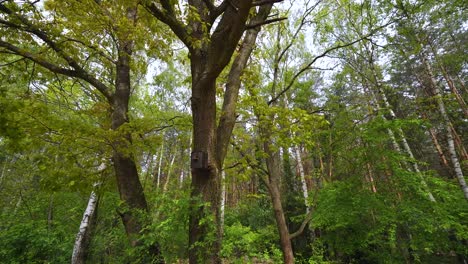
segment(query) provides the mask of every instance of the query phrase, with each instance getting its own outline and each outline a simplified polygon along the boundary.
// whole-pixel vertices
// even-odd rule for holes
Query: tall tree
[[[101,1],[72,1],[64,4],[52,1],[47,2],[45,7],[49,13],[35,3],[18,4],[13,1],[3,1],[0,5],[1,14],[0,21],[3,37],[0,41],[0,46],[4,51],[32,61],[53,73],[80,80],[85,82],[94,89],[93,93],[99,93],[99,97],[106,102],[110,126],[106,128],[115,131],[111,141],[113,151],[112,158],[120,196],[125,205],[120,211],[121,217],[130,242],[132,246],[140,246],[139,238],[147,223],[138,216],[138,211],[145,212],[149,209],[138,175],[136,163],[129,149],[132,141],[130,133],[121,129],[128,121],[129,101],[132,89],[131,74],[134,56],[137,34],[133,33],[139,26],[137,5],[122,1],[115,5],[109,5]],[[161,259],[159,245],[153,244],[150,251],[155,258]]]
[[[216,127],[216,80],[230,61],[241,38],[245,31],[249,29],[256,29],[247,35],[250,39],[244,44],[245,50],[241,54],[233,69],[239,76],[243,68],[236,69],[246,63],[259,27],[263,24],[270,23],[266,19],[272,4],[279,1],[236,1],[226,0],[217,6],[213,0],[188,0],[187,17],[183,18],[177,1],[170,1],[164,0],[159,2],[147,1],[145,5],[147,9],[155,18],[168,25],[173,32],[188,48],[191,68],[191,106],[193,119],[192,193],[193,203],[191,207],[189,229],[189,263],[200,263],[208,254],[210,263],[221,263],[219,254],[221,247],[221,228],[220,224],[221,180],[220,173],[232,129],[235,105],[231,106],[236,100],[238,85],[227,86],[224,100],[226,105],[221,116],[220,126]],[[259,10],[260,15],[256,20],[250,15],[251,9],[257,6],[263,7]],[[203,220],[211,214],[213,220],[214,230]],[[216,239],[209,238],[210,231],[215,233]]]

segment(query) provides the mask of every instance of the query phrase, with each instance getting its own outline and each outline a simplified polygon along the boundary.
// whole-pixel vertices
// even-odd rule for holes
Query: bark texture
[[[283,254],[283,259],[285,264],[290,264],[294,263],[294,256],[289,231],[281,201],[281,195],[279,187],[280,185],[281,172],[280,163],[280,156],[278,151],[272,151],[271,147],[272,142],[268,140],[264,142],[263,147],[264,151],[269,154],[266,160],[267,169],[268,173],[268,178],[267,185],[270,195],[274,212],[276,223],[280,238],[280,243]],[[270,134],[264,129],[261,133],[262,138],[271,138]]]
[[[93,190],[90,195],[87,206],[84,212],[82,220],[76,237],[74,246],[73,250],[71,264],[82,264],[86,263],[88,255],[89,244],[91,239],[91,233],[93,229],[94,222],[97,214],[98,197],[94,190]]]
[[[430,81],[431,87],[434,93],[437,104],[441,115],[443,119],[446,130],[446,134],[448,149],[455,174],[457,178],[458,182],[466,200],[468,201],[468,187],[465,180],[460,164],[458,156],[455,148],[455,144],[452,132],[450,119],[446,110],[445,104],[443,100],[442,95],[435,79],[433,71],[431,66],[428,60],[427,54],[423,51],[423,61],[425,69]]]
[[[192,168],[192,201],[189,225],[189,263],[197,263],[208,257],[211,263],[222,263],[219,254],[221,247],[222,230],[220,225],[221,185],[220,175],[221,165],[217,158],[216,149],[216,79],[229,62],[241,37],[244,32],[245,26],[251,6],[251,1],[234,1],[236,8],[230,5],[224,12],[219,23],[211,36],[210,41],[205,40],[206,35],[200,22],[191,22],[192,38],[202,41],[201,48],[196,48],[189,46],[191,66],[192,84],[192,96],[191,100],[193,129],[193,152],[208,153],[208,168]],[[195,7],[203,20],[207,22],[210,18],[210,14],[206,12],[205,2],[192,0],[188,3]],[[206,225],[201,223],[206,216],[208,210],[214,217],[214,231]],[[208,240],[209,232],[215,232],[217,238],[212,242]]]

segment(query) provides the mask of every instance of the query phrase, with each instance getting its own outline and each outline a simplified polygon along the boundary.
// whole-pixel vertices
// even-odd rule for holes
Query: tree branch
[[[177,19],[173,9],[167,0],[163,0],[161,4],[164,10],[159,9],[154,2],[149,3],[144,5],[145,9],[156,18],[165,24],[169,26],[176,36],[191,50],[191,44],[189,40],[189,35],[184,25]]]
[[[4,5],[0,3],[0,11],[17,18],[25,26],[24,28],[20,26],[7,21],[6,22],[10,23],[12,27],[21,28],[23,31],[31,33],[38,37],[43,41],[58,55],[66,61],[69,66],[70,66],[75,70],[64,68],[55,64],[38,57],[37,55],[26,51],[9,43],[0,40],[0,46],[12,51],[17,55],[25,57],[54,72],[72,77],[80,78],[87,82],[93,86],[106,97],[109,102],[113,101],[111,89],[94,77],[82,67],[70,56],[63,51],[55,41],[44,31],[32,24],[25,16],[15,13]]]
[[[338,49],[343,48],[354,45],[354,44],[366,39],[374,34],[381,29],[393,23],[393,21],[390,22],[377,28],[373,30],[368,34],[353,41],[348,43],[344,44],[337,45],[326,50],[319,55],[315,57],[312,61],[298,71],[292,78],[288,85],[277,95],[270,100],[268,101],[268,105],[270,105],[275,102],[293,86],[298,77],[304,73],[306,71],[311,69],[313,64],[319,59],[324,57],[329,53],[333,51]]]
[[[212,1],[210,0],[203,0],[203,1],[210,12],[211,14],[216,8]]]
[[[283,0],[257,0],[259,1],[254,1],[252,4],[252,6],[259,6],[263,5],[276,3],[283,2]]]
[[[0,47],[3,47],[10,51],[14,54],[28,59],[42,66],[55,73],[61,74],[73,77],[78,77],[75,75],[77,75],[76,71],[62,67],[44,60],[40,58],[35,54],[26,51],[18,47],[6,42],[0,40]]]
[[[280,21],[285,20],[288,18],[286,17],[282,17],[278,18],[266,20],[259,22],[255,23],[251,23],[247,25],[246,26],[246,30],[251,29],[264,25],[269,24]]]
[[[309,223],[312,218],[313,212],[313,208],[311,207],[308,208],[310,209],[305,218],[301,224],[300,228],[295,232],[291,234],[289,234],[289,238],[290,240],[295,238],[303,233],[304,230],[306,225]],[[314,201],[316,200],[318,193],[318,189],[315,189],[313,200]]]
[[[291,234],[289,234],[289,238],[290,240],[295,238],[302,234],[304,230],[306,225],[309,223],[312,218],[313,210],[310,210],[301,224],[300,228],[295,232]]]
[[[210,12],[210,23],[213,23],[216,19],[218,17],[223,13],[230,4],[229,0],[224,0],[221,4]]]
[[[109,88],[101,82],[89,74],[85,71],[81,71],[69,69],[62,67],[58,65],[45,60],[41,58],[37,55],[29,52],[11,44],[0,40],[0,47],[3,47],[17,55],[28,59],[55,73],[65,75],[70,77],[74,77],[79,78],[87,82],[93,86],[105,96],[111,103],[112,99],[112,95]]]
[[[114,64],[118,63],[113,59],[113,58],[106,54],[96,46],[88,44],[83,41],[71,38],[66,38],[66,41],[69,41],[77,43],[82,45],[96,52],[101,56],[110,62]]]

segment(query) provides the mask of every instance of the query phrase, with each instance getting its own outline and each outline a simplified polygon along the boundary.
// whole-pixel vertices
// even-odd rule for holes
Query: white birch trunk
[[[182,188],[183,187],[184,175],[184,169],[182,168],[180,173],[179,180],[179,188]]]
[[[417,163],[414,156],[411,148],[409,145],[405,135],[402,129],[398,127],[397,131],[404,147],[405,151],[408,155],[412,161],[411,163],[414,170],[419,176],[421,181],[421,183],[426,190],[427,190],[429,198],[432,202],[436,201],[434,197],[430,191],[425,180],[424,179]],[[381,87],[379,85],[379,91],[385,106],[388,109],[389,113],[393,120],[397,119],[396,115],[387,99],[385,93]]]
[[[94,217],[96,210],[98,199],[96,194],[93,190],[88,201],[88,204],[85,211],[79,228],[79,232],[77,234],[74,246],[71,263],[74,264],[81,264],[85,262],[85,251],[87,250],[87,246],[85,242],[87,236],[89,236],[91,222]]]
[[[101,184],[99,183],[93,183],[93,189],[90,195],[87,206],[83,215],[82,221],[81,221],[78,233],[77,233],[73,250],[71,264],[80,264],[85,263],[88,244],[89,242],[89,238],[92,226],[91,225],[97,211],[96,210],[98,202],[98,198],[94,190]],[[104,162],[99,165],[98,172],[102,172],[106,169],[106,165]]]
[[[225,175],[225,172],[226,171],[222,170],[221,175],[221,195],[220,214],[220,222],[221,234],[223,234],[224,228],[225,211],[226,195]]]
[[[308,214],[310,210],[308,201],[309,199],[307,183],[306,182],[304,168],[302,163],[301,152],[299,146],[295,146],[294,148],[295,150],[295,154],[298,168],[300,176],[302,188],[304,203],[306,207],[306,213]]]
[[[431,85],[434,90],[435,96],[438,106],[440,112],[442,116],[446,130],[446,136],[448,145],[448,149],[450,154],[450,158],[454,168],[454,171],[465,198],[468,202],[468,187],[465,180],[455,148],[455,145],[451,129],[451,124],[450,119],[446,110],[445,106],[440,89],[438,88],[437,83],[433,74],[432,68],[428,61],[427,57],[425,53],[423,53],[423,59],[426,70],[431,82]]]
[[[164,147],[164,139],[163,139],[160,150],[160,154],[158,166],[158,170],[156,182],[156,187],[158,190],[160,182],[161,178],[162,164],[163,155]],[[164,137],[164,134],[163,135]]]
[[[170,177],[172,169],[175,159],[175,155],[174,155],[171,160],[169,167],[167,171],[167,174],[166,181],[163,188],[163,193],[165,193],[167,189],[170,179]]]
[[[414,170],[418,176],[422,185],[428,196],[430,201],[434,202],[436,201],[425,180],[414,157],[413,153],[406,139],[406,137],[402,129],[398,127],[397,131],[398,135],[401,139],[405,151],[407,155],[411,158],[412,162],[412,166]],[[376,86],[386,109],[387,109],[392,119],[394,120],[398,119],[396,115],[387,99],[387,98],[375,71],[374,65],[371,63],[372,72],[375,83]],[[392,144],[395,150],[400,153],[403,153],[392,129],[387,128],[387,132],[392,142]],[[369,92],[370,92],[375,102],[377,110],[382,110],[378,100],[373,92],[369,88]],[[382,113],[381,118],[386,121],[386,118]],[[402,163],[408,168],[408,163],[404,162]]]

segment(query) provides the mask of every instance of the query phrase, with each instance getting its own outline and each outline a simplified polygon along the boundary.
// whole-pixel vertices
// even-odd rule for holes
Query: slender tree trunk
[[[51,230],[53,223],[54,205],[54,194],[51,194],[49,201],[49,204],[47,218],[47,222],[48,230]]]
[[[468,160],[468,154],[459,135],[455,129],[452,123],[453,122],[450,122],[450,126],[454,139],[456,148],[458,149],[462,160]]]
[[[301,180],[302,189],[304,201],[304,205],[306,206],[306,213],[308,214],[310,210],[309,205],[309,201],[308,189],[305,177],[304,167],[302,163],[301,152],[299,146],[295,146],[295,154],[298,168]]]
[[[93,231],[94,227],[93,227],[97,213],[97,207],[99,198],[95,192],[95,190],[93,190],[90,195],[86,209],[85,209],[78,233],[77,233],[73,250],[71,264],[85,264],[88,257],[89,248],[89,244],[91,240],[91,234]],[[99,184],[94,184],[95,189]]]
[[[368,161],[366,164],[368,172],[368,179],[371,186],[371,191],[374,193],[378,192],[377,191],[374,180],[373,171],[371,164]]]
[[[442,71],[445,81],[446,79],[447,84],[454,95],[462,110],[465,116],[465,118],[468,117],[468,108],[463,98],[458,90],[455,85],[453,81],[446,71],[445,67],[443,66],[441,66]]]
[[[402,129],[398,126],[397,131],[398,135],[401,140],[404,149],[406,153],[411,159],[411,164],[414,170],[420,179],[421,184],[423,188],[427,193],[429,198],[432,202],[436,201],[425,180],[419,168],[419,166],[414,156],[411,148]],[[371,57],[370,66],[374,83],[382,101],[392,120],[398,119],[395,113],[386,96],[386,95],[376,71],[374,63],[372,58],[373,54],[370,54]],[[398,146],[395,137],[392,130],[388,127],[389,135],[391,136],[394,146]],[[377,108],[380,110],[381,108],[375,95],[370,91],[373,95],[375,99]],[[382,115],[382,118],[386,119],[385,116]]]
[[[185,177],[185,173],[183,169],[182,169],[180,173],[179,180],[179,188],[183,188],[182,187]]]
[[[468,202],[468,187],[465,180],[455,148],[455,145],[452,132],[450,119],[446,110],[442,95],[436,81],[430,64],[425,53],[423,53],[423,62],[431,83],[431,87],[434,92],[436,101],[441,115],[445,124],[446,130],[446,135],[450,157],[456,176],[465,198]]]
[[[465,85],[463,80],[461,79],[459,75],[455,76],[457,77],[457,81],[458,80],[461,87],[464,91],[466,93],[468,93],[468,90]]]
[[[150,154],[150,158],[149,165],[147,161],[148,166],[147,170],[145,174],[143,185],[143,190],[145,190],[147,185],[147,183],[148,181],[153,182],[154,172],[154,163],[158,156],[151,153]]]
[[[441,71],[446,82],[452,93],[455,97],[458,103],[466,118],[468,117],[468,108],[465,102],[458,89],[457,89],[453,80],[448,73],[446,69],[444,64],[438,59],[438,54],[436,49],[432,46],[431,47],[431,48]]]
[[[4,163],[2,167],[2,170],[0,176],[0,191],[2,190],[2,186],[3,182],[4,179],[6,174],[5,174],[8,162],[8,157],[6,157],[4,161]]]
[[[169,167],[167,171],[167,174],[165,183],[163,187],[163,192],[164,194],[167,190],[167,189],[170,179],[170,177],[172,170],[175,159],[175,153],[174,156],[173,156],[169,165]]]
[[[221,210],[220,214],[220,219],[221,233],[224,233],[224,225],[225,215],[226,197],[226,182],[225,184],[226,178],[225,172],[224,169],[221,173],[221,203],[220,210]]]
[[[440,161],[441,164],[445,167],[449,167],[448,163],[447,158],[446,158],[442,148],[438,141],[436,133],[434,128],[430,127],[432,128],[429,128],[429,132],[431,136],[431,138],[438,154]]]
[[[266,159],[267,168],[268,172],[268,179],[267,186],[270,193],[275,218],[280,238],[280,243],[283,254],[283,259],[285,264],[290,264],[294,263],[294,256],[288,228],[284,212],[281,201],[281,194],[279,189],[281,173],[280,164],[280,156],[278,151],[274,152],[271,149],[271,142],[267,140],[264,144],[264,151],[269,155]],[[263,131],[262,138],[270,138],[263,136],[268,136],[268,132]]]
[[[406,137],[402,129],[399,127],[397,131],[402,142],[406,153],[410,157],[412,166],[414,170],[418,175],[420,177],[421,183],[424,188],[428,193],[429,198],[432,202],[436,201],[434,197],[428,187],[426,182],[423,177],[416,160],[413,154],[413,152],[407,141]],[[379,92],[383,101],[385,106],[389,112],[390,115],[393,120],[397,119],[396,115],[393,110],[393,109],[388,101],[386,96],[385,93],[381,87],[380,85],[379,87]]]
[[[161,144],[160,151],[158,166],[158,168],[156,180],[156,189],[159,189],[160,182],[161,180],[162,166],[162,162],[164,154],[164,141],[165,143],[164,137],[164,133],[163,135],[163,140]]]

